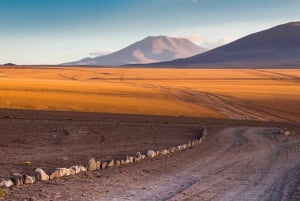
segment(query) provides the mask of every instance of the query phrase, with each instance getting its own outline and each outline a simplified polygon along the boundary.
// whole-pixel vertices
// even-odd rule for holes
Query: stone
[[[101,169],[105,169],[107,167],[108,163],[107,162],[103,162],[101,165]]]
[[[115,166],[115,163],[113,159],[109,161],[107,165],[107,167],[111,168]]]
[[[80,167],[77,165],[73,166],[69,169],[73,169],[75,171],[75,175],[76,174],[80,173]]]
[[[184,151],[187,147],[187,145],[185,144],[184,145],[183,143],[182,148]]]
[[[10,180],[7,180],[3,181],[3,185],[5,188],[9,188],[13,186],[14,186],[14,182],[13,181],[9,179]]]
[[[99,159],[96,163],[96,170],[100,170],[101,168],[101,161]]]
[[[174,153],[176,150],[177,149],[173,146],[174,147],[170,147],[169,150],[170,153]]]
[[[23,178],[24,184],[33,184],[35,182],[35,178],[31,176],[27,175],[24,175]]]
[[[143,155],[142,153],[141,158],[143,161],[146,157],[146,155],[144,154]]]
[[[80,170],[80,172],[87,172],[87,168],[83,166],[79,166]]]
[[[49,180],[49,176],[43,169],[39,168],[38,167],[35,171],[35,178],[38,180],[45,181]]]
[[[115,162],[116,166],[120,166],[121,165],[121,161],[120,160],[116,160],[116,164]]]
[[[14,173],[12,176],[11,180],[14,184],[16,186],[20,186],[24,184],[23,177],[23,175],[18,173]]]
[[[67,168],[57,168],[50,176],[50,180],[59,178],[65,176],[67,176]]]
[[[169,151],[167,149],[163,149],[161,152],[161,155],[165,155],[169,154]]]
[[[289,131],[285,131],[284,134],[286,136],[290,136],[291,134],[291,132]]]
[[[66,175],[66,176],[75,175],[76,173],[76,171],[75,170],[71,168],[67,168]]]
[[[121,165],[127,164],[126,163],[126,161],[125,160],[121,160]]]
[[[148,150],[147,153],[147,157],[154,158],[156,156],[156,152],[153,150]]]
[[[88,164],[88,168],[87,166],[88,171],[93,171],[97,170],[97,163],[95,159],[94,158],[90,158],[92,159],[89,159]]]
[[[134,158],[135,157],[131,156],[129,158],[130,163],[133,163],[134,162]]]

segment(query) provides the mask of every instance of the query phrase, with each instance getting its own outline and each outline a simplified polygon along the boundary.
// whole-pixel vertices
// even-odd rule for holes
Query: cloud
[[[216,41],[206,41],[202,43],[203,46],[209,49],[213,49],[220,46],[230,43],[232,40],[227,37],[223,37],[218,40]]]
[[[198,44],[209,49],[212,49],[226,44],[232,41],[231,39],[227,37],[223,37],[217,40],[211,40],[209,39],[205,36],[198,34],[193,34],[195,35],[191,35],[183,36],[183,38],[186,38],[193,42]]]
[[[95,51],[88,54],[91,56],[102,56],[110,54],[112,52],[106,51]]]

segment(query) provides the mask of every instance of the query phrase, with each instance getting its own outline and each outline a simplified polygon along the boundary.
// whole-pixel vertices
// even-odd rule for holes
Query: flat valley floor
[[[55,167],[67,167],[77,164],[86,164],[90,157],[103,160],[114,158],[120,158],[150,149],[160,149],[187,142],[195,138],[204,127],[208,129],[208,138],[199,146],[180,152],[123,166],[63,178],[55,180],[17,187],[7,190],[6,200],[154,200],[233,200],[245,201],[254,200],[300,200],[300,194],[300,98],[300,70],[221,70],[171,69],[93,68],[23,67],[22,69],[14,68],[0,68],[0,169],[0,178],[6,178],[13,173],[31,173],[34,167],[39,167],[51,172]],[[292,135],[286,136],[280,133],[281,129],[294,131]],[[33,166],[25,166],[25,161],[30,161]]]

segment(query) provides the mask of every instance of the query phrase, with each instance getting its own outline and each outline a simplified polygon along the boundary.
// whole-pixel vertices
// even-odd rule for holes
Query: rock
[[[101,161],[100,160],[96,162],[96,170],[100,170],[101,168]]]
[[[158,151],[160,150],[156,151],[156,156],[159,156],[160,155],[160,151]]]
[[[170,152],[166,149],[164,149],[160,152],[161,154],[162,155],[166,155]]]
[[[18,173],[14,173],[12,176],[11,180],[14,184],[16,186],[20,186],[24,184],[23,179],[23,175],[22,175]]]
[[[183,144],[182,147],[183,150],[187,149],[187,145],[185,144]]]
[[[75,175],[76,174],[80,173],[80,167],[77,165],[73,166],[69,169],[73,169],[75,171]]]
[[[111,168],[115,166],[115,163],[113,159],[109,161],[107,165],[107,167]]]
[[[80,170],[80,172],[87,172],[87,168],[83,166],[79,166]]]
[[[141,160],[141,158],[136,156],[135,158],[134,156],[134,162],[137,162]]]
[[[141,152],[137,152],[136,155],[136,157],[141,158],[141,154],[142,156]]]
[[[181,145],[178,145],[177,148],[178,151],[182,150],[181,149]]]
[[[285,131],[284,134],[286,136],[290,136],[291,134],[291,132],[289,131]]]
[[[80,167],[77,165],[73,165],[75,166],[69,167],[75,171],[75,175],[76,174],[80,173]]]
[[[108,163],[107,162],[103,162],[101,165],[101,169],[105,169],[107,167]]]
[[[4,182],[3,179],[0,183],[0,188],[4,186]]]
[[[146,155],[144,154],[143,155],[142,153],[141,158],[143,161],[146,157]]]
[[[125,160],[129,162],[127,163],[133,163],[134,161],[134,157],[132,156],[127,156],[127,160]]]
[[[76,173],[76,171],[75,170],[71,168],[67,168],[66,175],[66,176],[75,175]]]
[[[121,164],[121,161],[120,160],[116,160],[116,161],[115,165],[118,166],[122,165]]]
[[[127,164],[126,163],[126,161],[125,160],[121,160],[121,165]]]
[[[173,146],[174,147],[170,147],[169,150],[170,153],[174,153],[176,150],[177,149]]]
[[[94,158],[90,158],[92,159],[89,159],[88,164],[88,168],[87,166],[88,171],[93,171],[97,170],[97,163],[95,159]]]
[[[156,156],[156,152],[153,150],[148,150],[147,153],[147,157],[154,158]]]
[[[60,177],[67,176],[67,168],[57,168],[56,171],[53,172],[50,176],[50,180],[60,178]]]
[[[31,176],[27,175],[24,175],[23,178],[24,184],[33,184],[35,182],[35,178]]]
[[[49,180],[49,175],[46,173],[45,172],[43,169],[39,168],[38,167],[35,171],[35,178],[38,180],[45,181]]]
[[[5,188],[9,188],[13,186],[14,186],[14,182],[13,181],[9,179],[10,180],[7,180],[3,181],[3,185]]]

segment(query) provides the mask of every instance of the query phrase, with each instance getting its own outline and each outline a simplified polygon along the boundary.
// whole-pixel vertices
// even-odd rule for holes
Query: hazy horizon
[[[214,0],[139,0],[123,1],[113,0],[109,1],[103,0],[93,0],[89,1],[77,0],[54,0],[50,1],[44,0],[39,1],[35,0],[3,0],[0,10],[0,24],[3,29],[0,34],[1,45],[0,50],[0,63],[33,64],[57,64],[80,59],[99,52],[111,52],[116,51],[148,36],[164,35],[174,37],[185,37],[196,43],[207,48],[212,48],[222,44],[239,38],[254,32],[260,31],[280,24],[300,20],[298,9],[300,5],[300,1],[296,0],[281,1],[277,0],[271,0],[244,2],[233,0],[222,1]]]

